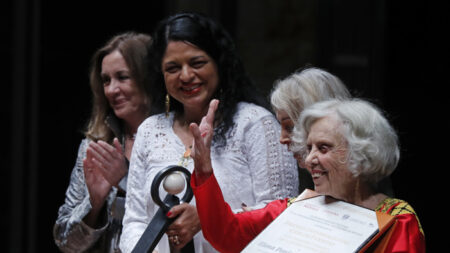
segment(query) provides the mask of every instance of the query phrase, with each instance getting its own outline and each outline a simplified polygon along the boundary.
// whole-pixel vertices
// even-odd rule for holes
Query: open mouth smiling
[[[191,84],[187,85],[184,85],[181,87],[180,88],[182,92],[188,95],[191,95],[196,93],[200,90],[201,84]]]
[[[311,171],[312,178],[315,180],[315,179],[319,179],[322,176],[326,174],[327,174],[327,172],[323,170],[319,170],[315,169]]]

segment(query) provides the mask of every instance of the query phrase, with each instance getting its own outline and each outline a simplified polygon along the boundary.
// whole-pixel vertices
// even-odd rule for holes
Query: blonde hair
[[[103,58],[107,55],[115,51],[120,52],[130,70],[131,79],[135,80],[137,87],[145,97],[145,102],[148,106],[148,112],[150,112],[150,82],[149,69],[147,57],[148,51],[152,40],[150,36],[146,34],[131,32],[127,32],[115,36],[108,41],[103,47],[96,51],[91,60],[90,75],[90,85],[93,96],[93,102],[91,116],[87,128],[85,132],[85,136],[93,140],[103,140],[109,142],[114,138],[114,134],[105,122],[107,116],[111,113],[111,109],[104,93],[102,77],[101,76],[101,69]]]
[[[350,93],[346,87],[339,78],[326,71],[318,68],[310,67],[301,71],[295,72],[283,79],[276,81],[272,92],[271,93],[271,103],[274,110],[278,111],[282,110],[288,114],[292,121],[297,122],[303,109],[310,105],[319,101],[336,98],[337,99],[347,99],[351,97]]]

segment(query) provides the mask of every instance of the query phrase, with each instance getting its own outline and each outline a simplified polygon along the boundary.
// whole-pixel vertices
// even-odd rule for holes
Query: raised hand
[[[99,218],[98,218],[100,213],[103,208],[105,201],[110,190],[112,186],[103,176],[101,172],[95,165],[92,161],[92,155],[88,152],[86,157],[83,161],[83,165],[85,180],[88,189],[90,202],[92,208],[83,220],[89,226],[95,228],[99,227],[102,225]]]
[[[117,185],[118,183],[125,175],[127,171],[125,159],[122,148],[117,138],[115,138],[113,142],[115,147],[112,146],[103,141],[95,142],[91,142],[88,147],[86,153],[86,157],[83,161],[83,166],[86,184],[88,189],[92,208],[84,220],[90,227],[96,227],[99,221],[98,216],[104,205],[106,199],[112,187]]]
[[[114,138],[113,143],[114,147],[103,141],[91,142],[86,152],[91,155],[91,161],[100,171],[105,179],[113,186],[117,186],[120,181],[126,174],[127,170],[125,158],[123,150],[121,145],[117,138]]]
[[[190,124],[190,129],[192,133],[194,138],[191,152],[191,156],[194,161],[194,167],[197,183],[200,184],[204,182],[213,172],[211,161],[210,151],[211,143],[214,131],[214,120],[215,112],[218,108],[219,100],[213,99],[210,103],[207,115],[202,118],[200,125],[193,123]]]
[[[86,184],[89,192],[91,204],[93,208],[101,208],[112,186],[103,176],[101,172],[92,161],[92,157],[90,153],[87,153],[87,157],[83,161],[83,166]]]

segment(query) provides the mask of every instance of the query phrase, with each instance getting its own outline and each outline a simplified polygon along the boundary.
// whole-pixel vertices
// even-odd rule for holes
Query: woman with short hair
[[[398,138],[392,127],[377,107],[363,100],[354,99],[345,101],[334,100],[319,102],[307,108],[302,112],[298,125],[294,130],[292,149],[297,152],[311,174],[314,182],[316,192],[325,195],[373,210],[389,214],[395,217],[396,225],[384,252],[425,252],[425,240],[423,231],[415,211],[406,201],[389,197],[378,191],[376,185],[381,179],[390,175],[397,166],[399,158]],[[204,236],[219,252],[239,252],[283,211],[287,208],[293,199],[286,198],[269,203],[265,208],[236,214],[232,213],[222,196],[221,190],[215,179],[213,165],[209,162],[210,144],[213,126],[211,120],[214,116],[217,101],[213,101],[207,115],[200,125],[191,124],[195,142],[192,155],[196,167],[191,178],[191,183],[197,202],[197,207]]]

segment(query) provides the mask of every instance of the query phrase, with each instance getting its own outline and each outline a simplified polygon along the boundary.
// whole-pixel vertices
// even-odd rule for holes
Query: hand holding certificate
[[[292,204],[243,250],[243,252],[283,252],[287,253],[302,252],[356,252],[360,250],[380,233],[380,229],[376,212],[371,210],[325,196],[317,196],[310,198],[296,201]],[[394,220],[391,216],[387,224],[382,224],[381,233],[392,224]]]

